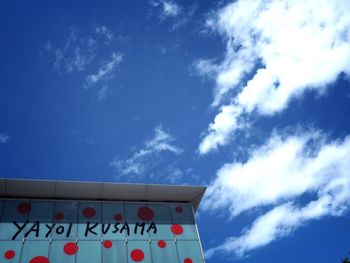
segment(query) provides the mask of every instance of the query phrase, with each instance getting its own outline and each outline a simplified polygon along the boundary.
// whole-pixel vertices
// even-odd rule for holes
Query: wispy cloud
[[[216,177],[211,183],[207,191],[206,198],[201,207],[205,209],[226,211],[231,219],[244,212],[257,208],[272,209],[257,218],[250,228],[244,231],[241,236],[230,237],[222,244],[207,251],[207,255],[211,257],[214,253],[221,252],[233,253],[240,257],[252,250],[266,245],[275,240],[288,235],[296,229],[309,221],[321,218],[325,216],[338,216],[347,211],[350,200],[350,137],[340,140],[328,142],[326,137],[319,132],[316,131],[298,135],[274,135],[263,145],[251,152],[246,162],[227,163],[219,170]],[[298,200],[306,194],[315,198],[303,205]]]
[[[116,171],[117,177],[129,175],[130,176],[145,176],[145,172],[154,166],[157,166],[160,159],[160,154],[167,152],[176,156],[182,154],[183,150],[172,143],[175,141],[173,136],[163,130],[162,127],[159,126],[154,129],[154,137],[151,139],[144,142],[142,147],[134,152],[131,157],[125,159],[121,159],[116,157],[109,163]],[[180,175],[176,171],[176,176]]]
[[[110,42],[114,40],[114,35],[112,31],[104,25],[97,25],[95,28],[95,32],[98,36],[105,37],[108,42]]]
[[[46,53],[52,58],[53,64],[55,69],[62,74],[65,73],[71,74],[91,72],[96,71],[96,73],[86,76],[82,85],[87,88],[103,81],[103,85],[98,87],[98,102],[106,98],[106,92],[109,88],[107,81],[114,77],[114,70],[121,61],[123,56],[118,52],[112,51],[110,59],[106,55],[101,56],[101,50],[107,47],[109,47],[116,41],[121,41],[120,36],[116,37],[112,31],[104,25],[95,25],[86,35],[77,28],[73,27],[70,28],[69,35],[62,46],[58,47],[51,42],[53,41],[48,41],[45,46]],[[97,69],[96,65],[100,65]]]
[[[88,88],[93,85],[104,80],[109,79],[112,77],[115,69],[120,63],[122,60],[122,54],[112,53],[112,57],[111,59],[106,61],[100,66],[95,74],[88,75],[86,79],[86,83],[85,88]]]
[[[181,6],[174,1],[170,0],[153,0],[149,1],[149,3],[152,7],[153,8],[157,10],[159,19],[162,21],[169,19],[172,19],[172,23],[173,23],[169,30],[173,31],[176,30],[188,24],[195,13],[197,9],[197,5],[193,5],[189,7]]]
[[[208,74],[216,79],[213,106],[220,107],[218,115],[210,126],[199,147],[200,154],[205,154],[221,145],[227,144],[231,133],[240,128],[239,121],[245,122],[247,117],[253,114],[271,116],[286,109],[291,100],[302,96],[306,90],[314,90],[321,93],[327,88],[327,84],[334,82],[341,73],[350,74],[350,32],[348,26],[350,22],[350,2],[326,0],[305,2],[297,0],[283,1],[272,0],[266,1],[247,1],[239,0],[218,11],[207,21],[207,25],[215,32],[219,32],[226,41],[227,47],[224,60],[217,64],[211,64],[209,59],[197,61],[197,69],[201,75]],[[224,127],[218,122],[223,116],[231,119],[232,126]]]
[[[4,133],[0,133],[0,143],[3,143],[1,144],[8,142],[10,138],[10,136],[8,136],[8,135]]]
[[[160,12],[159,17],[162,19],[166,19],[166,18],[178,16],[181,12],[181,7],[173,1],[169,0],[161,0],[159,1],[153,0],[148,2],[154,7],[159,8],[160,8]]]

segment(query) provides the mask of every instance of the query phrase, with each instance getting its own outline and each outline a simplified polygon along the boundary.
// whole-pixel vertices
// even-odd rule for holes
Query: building
[[[86,263],[138,262],[147,263],[203,263],[204,259],[194,214],[205,192],[206,187],[152,185],[148,184],[125,184],[85,182],[51,181],[0,179],[0,209],[1,213],[0,222],[0,262],[13,263]]]

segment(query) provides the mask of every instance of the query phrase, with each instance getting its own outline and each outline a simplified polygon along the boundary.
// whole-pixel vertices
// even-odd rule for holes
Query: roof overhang
[[[39,180],[7,179],[0,179],[0,197],[5,198],[57,199],[95,200],[116,201],[130,201],[153,202],[184,202],[193,204],[194,211],[197,209],[207,187],[201,186],[164,185],[148,184],[111,183],[95,182],[69,181]]]

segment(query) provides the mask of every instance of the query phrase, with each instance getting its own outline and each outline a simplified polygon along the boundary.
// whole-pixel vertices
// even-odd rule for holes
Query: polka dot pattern
[[[57,212],[54,217],[55,219],[55,220],[59,221],[64,219],[64,214],[61,212]]]
[[[83,209],[83,213],[84,217],[89,218],[91,218],[95,216],[96,214],[96,210],[94,208],[90,207],[87,207]]]
[[[158,247],[163,248],[167,247],[166,246],[166,242],[163,240],[159,240],[158,243]]]
[[[69,242],[65,244],[64,248],[64,252],[68,255],[73,255],[77,253],[78,249],[78,245],[76,243],[72,242]]]
[[[120,221],[124,218],[123,217],[120,213],[116,213],[118,214],[115,214],[114,218],[116,221]]]
[[[112,247],[113,244],[112,243],[110,240],[106,240],[103,242],[103,246],[108,249]]]
[[[5,258],[9,260],[14,258],[15,256],[15,251],[11,250],[7,250],[4,255]]]
[[[47,258],[43,256],[39,256],[32,258],[29,263],[49,263],[49,262],[48,258]]]
[[[131,251],[130,256],[133,261],[137,262],[141,262],[144,258],[144,254],[142,250],[139,249],[135,249]]]
[[[31,205],[28,203],[22,203],[17,206],[17,211],[21,214],[28,214],[31,210]]]
[[[149,221],[153,219],[154,215],[154,213],[152,209],[148,207],[141,207],[140,209],[139,207],[137,214],[140,219],[145,221]]]
[[[172,234],[173,233],[176,235],[181,235],[183,232],[183,227],[181,225],[177,224],[173,224],[171,227]]]
[[[178,206],[178,207],[175,208],[175,211],[178,213],[182,213],[183,212],[183,208]]]

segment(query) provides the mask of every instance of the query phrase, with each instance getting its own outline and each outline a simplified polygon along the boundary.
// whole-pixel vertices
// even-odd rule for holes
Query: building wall
[[[58,201],[18,200],[1,200],[0,205],[0,262],[16,263],[96,263],[127,262],[186,263],[204,262],[191,204],[159,203],[144,203],[81,201]]]

